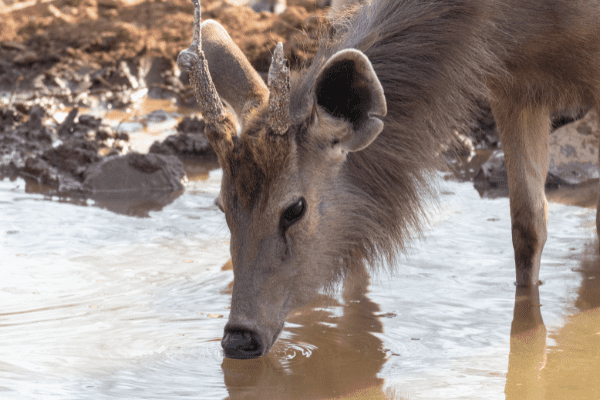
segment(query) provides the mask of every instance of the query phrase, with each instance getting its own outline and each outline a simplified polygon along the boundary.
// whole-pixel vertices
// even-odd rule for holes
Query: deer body
[[[428,183],[432,173],[440,164],[440,147],[452,140],[452,130],[472,114],[475,99],[488,97],[499,127],[508,170],[517,284],[537,285],[541,252],[546,238],[547,205],[543,190],[548,163],[549,112],[582,104],[596,106],[600,103],[600,0],[374,0],[348,12],[334,23],[337,33],[322,44],[311,65],[288,76],[279,49],[266,87],[221,26],[214,22],[195,23],[195,30],[201,30],[207,64],[220,96],[232,106],[243,128],[239,136],[235,132],[232,113],[214,113],[201,92],[208,88],[196,84],[200,105],[207,122],[207,133],[223,167],[222,189],[216,204],[224,211],[230,231],[234,281],[231,311],[222,344],[227,357],[250,358],[265,355],[276,339],[289,312],[312,298],[321,289],[344,277],[360,276],[364,266],[390,260],[419,229],[424,205],[433,197]]]

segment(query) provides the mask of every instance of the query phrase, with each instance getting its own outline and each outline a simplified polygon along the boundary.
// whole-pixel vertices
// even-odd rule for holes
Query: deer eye
[[[297,202],[290,206],[286,209],[281,217],[280,223],[280,227],[283,233],[294,223],[300,219],[304,215],[306,207],[306,203],[304,198],[300,198]]]

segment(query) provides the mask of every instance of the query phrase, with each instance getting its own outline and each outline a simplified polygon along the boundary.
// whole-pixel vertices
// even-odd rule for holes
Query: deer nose
[[[221,343],[226,357],[237,359],[247,359],[256,358],[262,356],[263,348],[259,335],[251,330],[245,329],[226,329]]]

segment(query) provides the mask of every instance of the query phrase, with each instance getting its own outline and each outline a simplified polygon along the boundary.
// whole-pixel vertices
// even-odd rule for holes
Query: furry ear
[[[227,32],[217,21],[207,20],[201,24],[202,48],[206,57],[213,82],[219,95],[232,106],[243,125],[249,114],[267,102],[269,95],[269,90],[259,75],[254,69],[243,53],[233,41]]]
[[[347,136],[340,144],[345,151],[358,151],[364,149],[377,137],[384,127],[384,122],[380,119],[387,114],[386,102],[382,87],[368,58],[360,51],[353,49],[345,49],[333,55],[321,70],[316,80],[314,92],[316,104],[331,117],[349,122],[352,126],[353,133]]]

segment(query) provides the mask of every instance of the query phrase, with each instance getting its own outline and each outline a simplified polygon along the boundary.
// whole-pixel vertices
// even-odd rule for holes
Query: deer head
[[[346,160],[350,153],[360,151],[369,145],[383,129],[382,117],[386,115],[386,104],[382,87],[367,57],[358,50],[346,49],[333,54],[314,74],[296,73],[291,79],[281,44],[276,47],[266,86],[222,26],[213,21],[200,22],[200,8],[197,0],[193,0],[195,7],[193,46],[181,53],[178,62],[181,68],[189,71],[201,111],[206,121],[206,133],[218,156],[223,172],[221,191],[216,203],[224,213],[231,233],[231,253],[234,277],[231,311],[222,342],[225,356],[235,358],[252,358],[266,355],[281,331],[288,313],[309,300],[320,290],[344,275],[361,251],[353,214],[370,211],[360,208],[365,203],[345,175]],[[223,106],[217,93],[234,109],[235,116]],[[241,133],[236,135],[236,116],[242,128]]]

